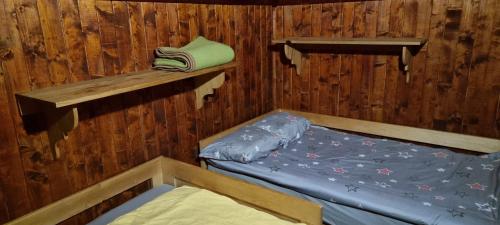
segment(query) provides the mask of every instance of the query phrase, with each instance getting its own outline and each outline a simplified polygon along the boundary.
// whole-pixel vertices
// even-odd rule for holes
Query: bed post
[[[203,159],[201,159],[200,166],[200,167],[204,169],[208,169],[207,162]]]
[[[155,170],[156,170],[154,175],[153,175],[151,179],[152,187],[154,188],[163,185],[164,183],[163,166],[164,162],[163,157],[158,160]]]

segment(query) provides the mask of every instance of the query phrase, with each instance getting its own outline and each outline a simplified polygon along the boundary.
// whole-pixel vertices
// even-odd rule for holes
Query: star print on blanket
[[[487,186],[483,185],[480,184],[476,182],[477,183],[470,184],[466,184],[472,189],[477,190],[484,191]]]
[[[280,148],[276,153],[261,160],[262,164],[254,162],[244,166],[231,168],[231,170],[256,177],[327,201],[334,199],[338,203],[365,210],[417,224],[429,224],[444,225],[453,224],[462,225],[475,224],[496,225],[500,224],[497,204],[500,188],[497,180],[500,179],[496,172],[500,166],[500,152],[483,157],[460,154],[441,148],[436,148],[386,139],[374,138],[313,126],[299,139],[289,143],[287,148]],[[221,166],[228,162],[216,162]],[[285,164],[288,166],[276,166]]]
[[[387,168],[382,168],[384,169],[377,169],[377,173],[379,174],[386,175],[386,176],[390,175],[393,171]]]

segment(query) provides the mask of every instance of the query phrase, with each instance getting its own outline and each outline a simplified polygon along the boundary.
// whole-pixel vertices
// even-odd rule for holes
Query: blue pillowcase
[[[274,150],[281,146],[286,147],[288,143],[301,137],[305,130],[309,129],[310,123],[306,118],[291,115],[285,112],[281,112],[269,116],[251,125],[242,128],[231,134],[220,139],[204,148],[201,152],[199,157],[220,160],[228,160],[246,163],[268,156]]]
[[[255,123],[254,125],[260,128],[270,132],[280,137],[281,139],[280,143],[285,149],[290,141],[294,141],[300,138],[306,130],[308,130],[310,126],[310,121],[304,118],[299,116],[295,116],[285,112],[281,112],[269,116]]]
[[[279,148],[280,139],[279,137],[257,127],[253,126],[247,126],[209,145],[200,152],[200,157],[205,158],[221,160],[228,160],[246,163],[265,157],[273,150]]]

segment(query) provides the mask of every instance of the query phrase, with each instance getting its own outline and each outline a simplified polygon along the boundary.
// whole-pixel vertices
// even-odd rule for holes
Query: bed
[[[498,183],[500,176],[500,140],[393,125],[286,110],[277,110],[200,141],[200,149],[217,143],[235,133],[256,126],[269,119],[269,116],[280,112],[307,118],[313,125],[297,139],[263,157],[250,162],[239,162],[231,160],[206,159],[204,166],[210,170],[250,182],[291,195],[312,201],[322,205],[324,222],[330,224],[392,224],[396,225],[419,224],[487,224],[500,225],[498,201],[500,194],[500,187]],[[446,147],[486,153],[482,155],[469,155],[452,152]]]
[[[231,198],[242,204],[274,215],[282,219],[294,222],[301,222],[307,224],[321,224],[321,206],[296,198],[292,197],[245,182],[240,181],[165,157],[159,157],[154,159],[101,182],[65,198],[37,210],[10,222],[7,224],[57,224],[97,204],[141,183],[148,181],[152,182],[152,189],[115,208],[91,222],[92,225],[107,224],[119,217],[132,212],[142,206],[158,199],[163,194],[184,188],[193,187],[202,188]]]

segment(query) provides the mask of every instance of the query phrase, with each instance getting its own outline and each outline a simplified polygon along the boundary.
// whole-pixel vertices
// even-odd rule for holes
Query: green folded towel
[[[230,46],[220,43],[208,40],[203,37],[197,37],[197,38],[185,46],[180,48],[166,47],[160,47],[155,50],[156,58],[153,64],[153,68],[168,71],[179,71],[188,72],[198,70],[209,67],[211,67],[227,63],[233,60],[235,55],[233,50]]]

